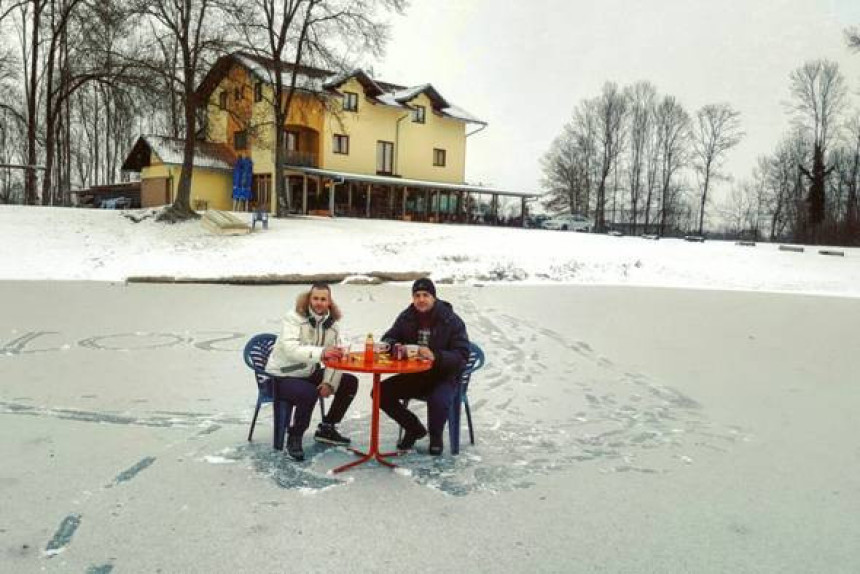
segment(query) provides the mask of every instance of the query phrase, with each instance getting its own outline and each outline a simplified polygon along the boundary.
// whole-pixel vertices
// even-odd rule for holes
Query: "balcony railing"
[[[318,154],[311,152],[305,151],[287,150],[285,156],[285,160],[288,165],[307,167],[318,167]]]

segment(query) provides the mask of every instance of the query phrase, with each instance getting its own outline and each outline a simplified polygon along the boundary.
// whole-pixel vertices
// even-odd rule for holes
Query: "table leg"
[[[379,423],[381,374],[374,372],[373,379],[373,396],[371,418],[371,433],[369,451],[366,453],[350,447],[350,450],[362,458],[336,468],[331,472],[338,473],[372,460],[375,460],[382,464],[391,468],[396,468],[395,464],[385,459],[385,457],[398,456],[400,452],[384,453],[379,452]]]

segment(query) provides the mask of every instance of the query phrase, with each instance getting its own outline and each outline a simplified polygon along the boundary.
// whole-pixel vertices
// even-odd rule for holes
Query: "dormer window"
[[[415,123],[425,123],[426,111],[425,107],[420,105],[415,105],[412,114],[412,121]]]
[[[345,111],[358,112],[358,94],[353,92],[343,92],[343,110]]]
[[[258,102],[262,101],[263,97],[263,83],[259,81],[254,84],[254,102]]]
[[[244,98],[244,90],[242,86],[240,86],[234,89],[234,99],[238,102],[243,100]]]
[[[226,110],[227,108],[228,93],[225,89],[225,91],[222,91],[219,95],[219,108],[222,110]]]

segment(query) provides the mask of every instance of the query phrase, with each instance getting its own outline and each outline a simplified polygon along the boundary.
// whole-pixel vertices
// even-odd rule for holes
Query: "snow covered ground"
[[[272,219],[269,230],[242,237],[212,236],[197,222],[174,226],[130,222],[120,212],[0,206],[0,339],[0,572],[522,572],[658,572],[853,573],[860,562],[860,465],[856,437],[860,269],[858,250],[846,249],[844,257],[778,251],[775,245],[741,247],[728,242],[655,241],[545,231],[320,218]],[[428,457],[424,440],[395,473],[371,464],[335,477],[327,471],[351,459],[350,453],[305,442],[309,460],[297,465],[271,449],[271,410],[264,406],[253,443],[245,440],[257,392],[239,351],[253,333],[276,330],[280,316],[304,286],[158,285],[123,283],[128,277],[157,276],[199,278],[426,271],[439,281],[439,295],[452,303],[487,354],[487,366],[472,379],[471,397],[477,441],[456,456]],[[409,301],[408,283],[334,286],[349,332],[380,334]],[[365,446],[369,430],[369,380],[362,375],[359,394],[340,430]],[[384,449],[396,442],[396,425],[383,418],[381,438]]]
[[[6,282],[0,282],[0,571],[7,572],[504,572],[662,572],[850,573],[860,561],[860,497],[855,415],[860,409],[856,324],[858,299],[696,290],[565,286],[440,286],[439,294],[452,302],[487,353],[488,365],[473,378],[471,392],[476,438],[459,456],[428,457],[424,440],[396,473],[372,464],[334,477],[327,471],[352,459],[348,451],[315,446],[306,434],[307,461],[298,465],[271,449],[271,408],[264,407],[252,444],[245,440],[255,397],[254,382],[239,353],[250,334],[273,329],[302,286],[138,285],[84,282]],[[352,327],[380,332],[409,300],[408,285],[336,286],[334,292]],[[362,376],[359,395],[340,428],[362,447],[369,436],[369,380]],[[396,426],[383,416],[381,434],[383,449],[396,442]]]
[[[475,282],[559,283],[583,285],[628,285],[826,294],[857,297],[860,292],[860,249],[842,249],[844,257],[824,256],[811,246],[802,253],[780,251],[775,243],[744,247],[731,242],[709,241],[701,244],[675,239],[652,241],[636,237],[619,237],[541,230],[429,224],[340,218],[298,217],[270,220],[269,229],[244,236],[215,236],[204,229],[199,221],[170,226],[146,219],[136,224],[117,211],[0,206],[0,279],[43,279],[121,281],[131,277],[150,276],[207,279],[235,276],[254,277],[385,272],[429,272],[436,281]]]

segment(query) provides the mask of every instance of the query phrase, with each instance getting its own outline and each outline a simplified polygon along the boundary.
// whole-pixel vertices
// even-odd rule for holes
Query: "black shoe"
[[[296,461],[304,461],[304,452],[302,446],[302,435],[288,435],[286,449],[289,456]]]
[[[437,437],[431,436],[430,443],[428,451],[430,455],[435,456],[440,456],[443,451],[443,440],[441,437]]]
[[[401,440],[397,444],[397,449],[400,451],[407,451],[413,448],[416,441],[419,440],[427,435],[427,431],[421,426],[418,431],[406,430]]]
[[[349,438],[342,436],[336,429],[334,424],[326,423],[320,423],[317,430],[314,435],[314,439],[318,442],[339,446],[348,446],[351,442]]]

